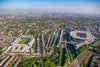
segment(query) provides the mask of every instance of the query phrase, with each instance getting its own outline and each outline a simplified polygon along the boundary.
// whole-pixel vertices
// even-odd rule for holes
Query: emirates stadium
[[[95,37],[90,33],[92,32],[86,31],[72,31],[70,32],[71,40],[71,41],[76,42],[78,43],[76,44],[75,45],[77,50],[80,46],[81,46],[85,44],[88,44],[94,41]]]

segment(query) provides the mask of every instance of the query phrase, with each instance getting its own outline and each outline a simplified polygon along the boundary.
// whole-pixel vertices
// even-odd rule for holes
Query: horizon
[[[93,13],[100,14],[100,8],[99,10],[100,4],[99,5],[100,1],[98,0],[66,0],[68,1],[64,0],[33,0],[35,1],[31,0],[1,0],[0,2],[1,6],[0,4],[0,9],[35,9],[50,10],[61,11],[66,12],[70,12],[74,13],[72,12],[77,13]]]

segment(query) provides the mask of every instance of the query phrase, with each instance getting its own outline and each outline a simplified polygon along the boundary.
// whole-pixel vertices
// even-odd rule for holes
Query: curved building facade
[[[78,43],[76,44],[75,45],[76,50],[77,49],[81,46],[85,44],[88,44],[94,41],[95,37],[90,33],[92,32],[86,31],[71,31],[70,34],[71,37],[71,41],[76,42]]]

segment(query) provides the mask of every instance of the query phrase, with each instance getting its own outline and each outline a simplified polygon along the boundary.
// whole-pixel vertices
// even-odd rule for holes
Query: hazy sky
[[[100,0],[0,0],[0,8],[3,8],[14,9],[12,8],[16,9],[21,8],[27,9],[26,8],[30,9],[28,8],[42,9],[46,9],[59,10],[69,12],[76,12],[91,13],[100,13]]]

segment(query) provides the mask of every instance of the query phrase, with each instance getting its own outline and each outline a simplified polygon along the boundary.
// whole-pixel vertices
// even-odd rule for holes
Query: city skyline
[[[99,13],[100,15],[100,8],[99,10],[100,4],[99,6],[100,1],[98,0],[1,0],[0,3],[1,4],[0,7],[2,9],[34,9],[32,8],[37,9],[42,9],[51,10],[55,10],[67,12],[71,12],[82,13],[97,13],[98,14]]]

